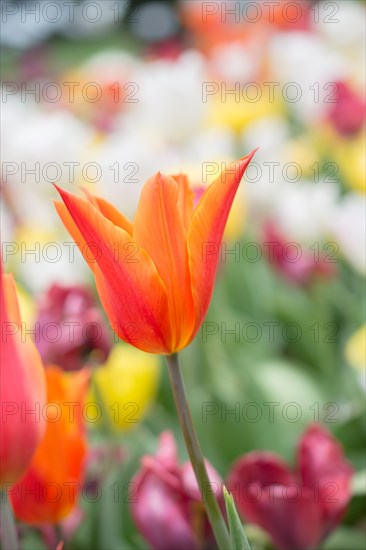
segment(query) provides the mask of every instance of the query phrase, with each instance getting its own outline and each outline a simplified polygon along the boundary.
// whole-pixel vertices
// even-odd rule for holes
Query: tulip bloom
[[[347,342],[345,349],[345,355],[348,362],[351,366],[359,371],[362,375],[366,375],[366,324],[364,324],[354,332]]]
[[[239,459],[234,465],[229,476],[228,486],[234,497],[239,510],[248,522],[256,523],[270,534],[277,548],[281,550],[309,550],[318,546],[324,539],[340,522],[351,496],[350,482],[353,470],[344,457],[341,446],[324,428],[314,425],[309,428],[301,438],[298,448],[298,472],[293,473],[277,455],[267,452],[252,452]]]
[[[219,254],[219,248],[231,206],[242,177],[254,153],[228,166],[208,188],[194,209],[193,194],[185,175],[169,176],[158,173],[144,184],[133,225],[106,200],[91,196],[86,201],[58,188],[64,203],[56,202],[56,208],[63,222],[78,245],[94,274],[100,298],[113,327],[121,339],[147,352],[169,354],[179,351],[190,343],[202,324],[211,299]]]
[[[336,87],[336,96],[330,105],[331,107],[328,115],[331,122],[340,135],[349,138],[359,133],[364,126],[366,117],[366,103],[361,94],[357,94],[346,82],[340,81],[335,83]]]
[[[1,304],[1,325],[2,333],[0,371],[0,399],[2,406],[2,414],[0,432],[0,486],[7,490],[7,484],[12,484],[22,476],[30,464],[32,457],[44,434],[45,424],[43,418],[37,418],[33,411],[45,404],[46,394],[44,369],[38,351],[28,335],[23,334],[19,308],[14,281],[12,275],[1,275],[1,265],[0,268]]]
[[[36,326],[36,337],[37,347],[46,366],[50,364],[57,365],[68,371],[81,369],[89,361],[96,361],[103,362],[107,357],[111,347],[111,335],[100,310],[88,289],[82,286],[61,286],[54,283],[41,298],[39,305]],[[59,338],[51,336],[52,326],[61,329]]]
[[[58,367],[50,366],[46,370],[47,394],[47,404],[41,411],[41,416],[46,418],[47,422],[46,433],[34,456],[32,461],[24,476],[13,486],[11,493],[11,499],[15,515],[19,519],[29,524],[38,525],[45,523],[58,523],[70,513],[76,504],[82,486],[86,452],[85,422],[83,416],[83,409],[89,376],[89,372],[85,369],[75,372],[67,373]]]
[[[132,511],[133,517],[140,531],[153,550],[188,550],[198,550],[203,547],[203,542],[214,542],[213,535],[208,523],[198,486],[196,481],[191,463],[188,462],[181,466],[178,462],[175,442],[172,432],[163,432],[160,437],[158,452],[153,456],[144,456],[141,461],[141,468],[132,481],[135,487],[136,498],[132,505]],[[218,474],[207,461],[206,465],[212,486],[207,488],[222,497],[221,489],[222,483]]]
[[[264,229],[264,243],[269,262],[283,276],[293,283],[298,285],[307,286],[317,278],[330,279],[337,273],[333,263],[327,261],[325,255],[320,255],[316,261],[314,254],[307,250],[304,250],[295,243],[286,241],[286,239],[272,222],[267,222]]]
[[[92,389],[91,393],[91,402],[97,402],[99,397],[103,402],[105,412],[108,416],[110,426],[116,430],[127,430],[137,426],[156,394],[160,375],[160,365],[159,358],[155,355],[149,355],[137,349],[122,343],[114,346],[106,363],[94,372],[93,385],[97,386],[97,393]]]

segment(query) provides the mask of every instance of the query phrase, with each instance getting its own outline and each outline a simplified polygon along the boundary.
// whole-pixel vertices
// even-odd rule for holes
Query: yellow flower
[[[314,178],[314,173],[316,173],[316,164],[319,160],[319,154],[313,141],[311,136],[307,135],[308,136],[302,136],[291,140],[284,146],[281,159],[284,165],[293,163],[298,166],[294,166],[293,171],[289,169],[287,178],[295,178],[299,175],[304,178]]]
[[[347,139],[341,136],[333,129],[328,125],[325,124],[320,132],[314,134],[315,141],[320,155],[327,156],[331,152],[333,164],[336,172],[333,177],[337,178],[339,175],[349,188],[360,193],[366,193],[365,164],[364,152],[366,145],[364,132],[353,138]],[[333,169],[330,163],[329,170]]]
[[[339,146],[339,153],[337,157],[339,166],[340,172],[344,179],[347,186],[356,191],[366,193],[365,164],[365,159],[364,154],[366,145],[365,142],[365,137],[363,133],[361,136],[356,139],[343,143],[343,146]]]
[[[160,377],[160,363],[158,357],[141,351],[136,348],[119,342],[113,348],[106,363],[95,372],[93,385],[97,388],[92,389],[88,401],[98,403],[99,399],[103,399],[103,409],[107,412],[110,425],[115,429],[124,431],[132,428],[140,422],[156,394]]]
[[[346,345],[345,354],[347,359],[351,366],[360,370],[360,371],[364,371],[366,368],[366,323],[354,333],[348,341]]]
[[[208,99],[209,110],[208,121],[209,126],[229,127],[238,133],[252,123],[263,118],[284,113],[284,105],[277,99],[271,100],[264,98],[258,101],[249,101],[242,97],[236,97],[235,94],[225,94],[217,93],[216,95]]]

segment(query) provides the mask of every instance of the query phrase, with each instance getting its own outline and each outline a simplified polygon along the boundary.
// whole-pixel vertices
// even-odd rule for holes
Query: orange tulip
[[[43,523],[57,523],[69,514],[77,502],[82,486],[86,454],[86,441],[83,403],[87,390],[89,372],[85,369],[75,372],[66,372],[58,367],[52,366],[46,368],[47,396],[47,405],[42,409],[41,414],[47,421],[45,436],[37,449],[29,468],[23,477],[15,484],[10,493],[15,516],[26,523],[37,525]]]
[[[208,187],[195,208],[187,177],[183,175],[169,176],[158,173],[147,181],[143,188],[133,225],[113,206],[104,200],[87,194],[87,201],[57,188],[64,203],[56,202],[56,208],[64,224],[78,245],[94,274],[99,295],[113,328],[121,339],[147,352],[167,354],[179,351],[190,343],[201,326],[209,305],[213,289],[221,241],[231,206],[242,177],[254,153],[228,166],[214,182]]]
[[[35,411],[44,405],[46,396],[44,369],[38,351],[28,335],[23,333],[15,285],[12,275],[1,275],[0,265],[1,319],[2,339],[1,343],[0,380],[0,397],[2,409],[0,432],[0,488],[6,489],[23,475],[30,463],[33,455],[43,436],[46,422],[36,416]]]

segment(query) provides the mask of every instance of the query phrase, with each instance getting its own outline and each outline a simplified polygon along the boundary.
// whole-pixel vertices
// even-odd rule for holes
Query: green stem
[[[8,496],[3,490],[0,494],[0,508],[1,528],[0,532],[1,544],[2,550],[18,550],[19,548],[16,526],[12,510],[9,501]]]
[[[217,543],[220,550],[228,550],[231,546],[229,533],[218,503],[213,493],[210,489],[211,484],[207,472],[202,452],[193,424],[191,416],[177,354],[173,354],[166,357],[171,385],[179,418],[187,449],[201,494],[202,498],[209,521]]]

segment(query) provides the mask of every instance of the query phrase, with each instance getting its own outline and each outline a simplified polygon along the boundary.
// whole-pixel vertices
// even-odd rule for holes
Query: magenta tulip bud
[[[172,432],[163,432],[160,437],[158,450],[156,454],[142,457],[140,470],[133,479],[136,489],[136,502],[132,504],[132,514],[138,528],[153,550],[188,550],[198,550],[204,548],[215,548],[214,538],[206,515],[197,482],[190,461],[182,465],[178,463],[176,446]],[[212,491],[222,502],[222,482],[218,474],[210,464],[206,462],[210,485],[203,488],[203,498],[208,491]]]
[[[36,344],[45,365],[57,365],[68,371],[80,369],[89,362],[104,362],[108,355],[112,344],[111,333],[105,320],[92,295],[85,287],[79,286],[64,287],[54,284],[40,300],[36,328]]]
[[[340,522],[351,496],[350,482],[353,470],[345,458],[341,447],[331,434],[322,427],[313,424],[303,435],[298,445],[298,471],[294,472],[274,453],[264,452],[251,452],[236,461],[229,476],[228,487],[234,497],[239,511],[248,522],[256,524],[269,533],[276,547],[280,550],[309,550],[317,547],[324,539]]]
[[[340,81],[335,83],[336,87],[336,94],[331,105],[329,113],[329,119],[339,134],[347,138],[356,135],[361,131],[365,124],[366,112],[365,108],[366,104],[364,99],[360,93],[358,94],[345,82]]]
[[[286,239],[281,232],[271,220],[265,224],[263,242],[265,251],[269,262],[273,268],[288,280],[297,285],[307,286],[316,278],[328,279],[335,275],[336,271],[333,263],[328,262],[325,255],[319,254],[319,258],[316,258],[315,254],[306,248],[294,242],[288,242],[292,239]]]

